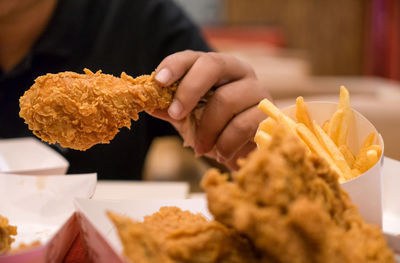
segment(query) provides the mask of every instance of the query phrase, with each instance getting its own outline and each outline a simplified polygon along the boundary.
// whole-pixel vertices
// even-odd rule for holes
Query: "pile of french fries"
[[[353,118],[353,111],[350,105],[350,96],[348,90],[343,86],[341,86],[339,103],[336,111],[331,118],[323,123],[322,127],[315,121],[311,120],[305,103],[303,97],[296,98],[296,116],[297,122],[286,115],[275,106],[272,102],[267,99],[262,100],[257,106],[270,117],[260,123],[259,127],[254,139],[259,147],[267,146],[271,140],[271,134],[273,130],[278,124],[294,134],[303,142],[307,150],[318,155],[326,161],[329,165],[339,176],[339,181],[344,182],[350,180],[367,171],[378,162],[382,153],[382,147],[374,143],[377,135],[374,131],[366,137],[361,148],[356,156],[352,153],[347,143],[348,139],[349,125]]]

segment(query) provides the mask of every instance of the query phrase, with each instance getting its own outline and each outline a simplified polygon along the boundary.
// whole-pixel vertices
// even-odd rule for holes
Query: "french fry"
[[[313,152],[320,156],[320,157],[326,161],[333,171],[334,171],[338,174],[339,178],[340,181],[344,181],[345,179],[341,171],[332,158],[319,142],[315,135],[302,123],[298,123],[296,126],[296,129],[300,137],[308,146],[311,150]]]
[[[376,133],[375,132],[371,132],[366,138],[363,143],[362,146],[361,150],[362,149],[366,148],[372,145],[375,140]]]
[[[348,91],[345,86],[341,86],[340,89],[340,95],[338,108],[341,109],[351,108],[350,107],[350,96]]]
[[[346,144],[344,144],[339,146],[339,149],[343,155],[349,166],[349,167],[353,167],[355,161],[355,157]]]
[[[332,140],[322,129],[314,120],[313,122],[313,126],[316,137],[319,141],[324,147],[325,148],[341,171],[344,178],[344,179],[348,180],[351,179],[351,170],[345,159],[343,155],[340,151],[339,149]]]
[[[337,143],[336,143],[338,146],[347,144],[348,128],[351,120],[352,110],[350,106],[350,96],[348,91],[344,86],[340,86],[340,90],[339,109],[343,110],[343,115],[340,126],[337,136]]]
[[[303,97],[299,96],[296,100],[296,115],[297,121],[298,123],[302,123],[312,131],[313,131],[313,127],[312,122],[309,115],[307,108],[304,101]]]
[[[294,133],[296,130],[296,123],[292,119],[281,112],[272,102],[267,99],[263,99],[258,105],[259,109],[260,109],[266,114],[275,120],[278,121],[281,116],[282,120],[283,121],[293,130]]]
[[[271,101],[267,99],[263,99],[258,105],[259,110],[260,109],[266,114],[272,118],[276,120],[278,120],[279,117],[282,113]]]
[[[377,145],[371,145],[367,147],[364,147],[361,149],[359,154],[358,154],[354,163],[354,168],[358,169],[362,173],[368,170],[373,166],[374,166],[379,159],[382,152],[381,146]]]
[[[354,178],[359,176],[360,174],[361,176],[361,173],[358,169],[354,168],[351,170],[352,177]]]
[[[254,140],[256,143],[258,147],[265,147],[269,145],[271,141],[271,135],[264,131],[260,130],[258,130],[254,138]]]
[[[286,115],[269,100],[265,99],[259,103],[258,107],[270,117],[260,123],[256,134],[254,140],[257,144],[260,147],[269,145],[272,139],[271,135],[278,125],[281,132],[290,133],[296,136],[308,152],[312,152],[318,155],[327,162],[331,169],[339,175],[339,182],[344,182],[360,175],[375,165],[379,160],[382,154],[382,148],[378,145],[374,144],[377,134],[373,132],[365,139],[357,156],[352,153],[347,144],[349,129],[350,125],[353,120],[353,111],[350,105],[350,94],[344,86],[340,86],[340,97],[337,109],[330,119],[325,121],[321,127],[316,122],[311,120],[309,113],[303,98],[301,96],[296,99],[296,116],[297,122]]]
[[[372,144],[375,140],[376,134],[376,132],[371,132],[366,138],[363,143],[358,155],[357,156],[354,163],[354,168],[357,168],[359,171],[364,172],[371,168],[379,159],[382,152],[382,148],[378,145]],[[376,157],[375,158],[375,154],[373,151],[377,152],[376,153]]]
[[[375,150],[377,153],[378,158],[380,158],[382,153],[382,149],[381,146],[374,144],[372,146],[371,144],[368,148],[368,150]]]
[[[328,135],[329,131],[330,120],[326,120],[322,126],[322,128],[325,132],[326,133],[327,133]]]
[[[367,158],[367,163],[369,168],[370,168],[376,164],[379,160],[378,153],[375,149],[370,149],[372,150],[368,150],[366,154]]]
[[[259,130],[263,131],[269,134],[271,134],[274,128],[276,127],[277,123],[272,117],[270,117],[260,122],[259,126]]]
[[[343,120],[344,113],[343,109],[340,109],[335,112],[330,120],[328,134],[333,141],[334,141],[337,146],[338,144],[338,140],[339,132],[342,120]]]

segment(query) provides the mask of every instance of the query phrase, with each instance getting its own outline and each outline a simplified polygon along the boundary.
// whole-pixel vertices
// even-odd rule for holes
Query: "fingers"
[[[256,79],[251,78],[247,78],[221,86],[215,92],[208,102],[203,113],[196,132],[196,136],[195,149],[198,154],[202,154],[211,150],[215,144],[218,137],[221,132],[234,116],[258,104],[259,101],[268,96],[266,89],[259,84]]]
[[[155,71],[155,79],[160,85],[164,86],[168,86],[172,84],[179,79],[187,72],[202,53],[203,52],[199,52],[190,50],[186,50],[181,52],[175,53],[166,57],[158,66]]]
[[[248,141],[234,156],[234,157],[227,161],[223,164],[231,170],[238,170],[239,168],[238,164],[237,163],[238,159],[241,158],[248,157],[246,156],[256,148],[256,144],[252,141]]]
[[[256,107],[258,106],[254,106],[249,109],[245,111],[238,115],[230,121],[223,131],[219,136],[215,144],[217,153],[217,159],[223,162],[228,161],[234,157],[243,146],[249,142],[252,142],[260,121],[265,119],[265,115]]]
[[[171,117],[178,120],[184,118],[196,105],[202,96],[213,87],[222,85],[229,82],[247,77],[254,76],[254,73],[248,65],[239,61],[235,58],[224,54],[214,53],[204,53],[192,51],[184,51],[172,55],[163,60],[156,70],[156,80],[163,84],[169,85],[184,75],[174,97],[174,100],[168,111]]]
[[[265,115],[256,106],[260,100],[269,96],[268,92],[257,82],[254,71],[246,64],[229,55],[214,53],[207,53],[192,51],[183,51],[169,56],[162,61],[156,70],[156,81],[163,86],[167,86],[180,79],[180,83],[168,112],[152,112],[153,115],[170,122],[182,133],[180,128],[184,118],[192,111],[199,101],[210,89],[215,88],[214,92],[204,109],[200,122],[197,126],[195,137],[195,151],[200,154],[211,155],[229,167],[235,169],[237,168],[236,159],[245,156],[256,147],[253,139],[260,121],[265,119]]]

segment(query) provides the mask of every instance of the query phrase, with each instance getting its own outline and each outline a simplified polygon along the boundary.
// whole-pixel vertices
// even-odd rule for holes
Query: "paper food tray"
[[[0,174],[0,215],[9,219],[9,224],[17,226],[18,233],[11,248],[16,248],[22,243],[29,245],[35,241],[40,241],[40,245],[29,248],[8,253],[4,255],[0,256],[0,263],[25,262],[60,262],[71,245],[79,230],[74,213],[73,199],[76,197],[85,198],[89,198],[94,194],[97,178],[96,174],[48,176],[18,175],[10,174]]]
[[[69,164],[67,160],[53,149],[36,139],[31,137],[25,137],[27,138],[5,139],[0,140],[0,172],[5,173],[23,174],[42,175],[65,174],[69,166]]]
[[[98,181],[93,199],[99,200],[104,199],[112,200],[131,199],[183,199],[187,197],[189,193],[189,184],[186,182],[167,182],[125,181]]]

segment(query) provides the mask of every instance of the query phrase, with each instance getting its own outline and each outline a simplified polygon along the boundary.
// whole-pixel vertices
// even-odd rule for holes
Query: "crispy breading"
[[[0,214],[0,254],[2,254],[8,252],[11,248],[11,244],[12,244],[14,240],[13,236],[17,235],[17,228],[18,227],[9,225],[9,222],[7,218],[3,217]]]
[[[181,263],[185,262],[198,263],[226,263],[259,262],[255,257],[249,242],[234,231],[215,221],[209,221],[200,214],[193,214],[187,211],[183,211],[176,207],[162,207],[159,211],[150,216],[146,216],[143,222],[136,222],[127,217],[121,216],[114,213],[108,212],[108,216],[113,222],[117,229],[119,235],[124,247],[124,252],[125,256],[135,263]]]
[[[233,181],[228,181],[228,174],[221,174],[216,170],[210,170],[201,183],[207,193],[209,209],[214,216],[216,220],[248,237],[261,255],[279,262],[307,263],[312,262],[395,262],[393,253],[388,247],[381,231],[378,227],[365,222],[359,214],[356,207],[352,204],[348,195],[341,187],[338,182],[337,176],[321,158],[307,152],[297,138],[287,134],[278,129],[273,135],[270,145],[256,150],[249,155],[247,159],[240,161],[241,169],[233,175]]]
[[[139,112],[144,111],[152,112],[156,109],[166,109],[170,104],[177,87],[177,82],[169,87],[161,87],[154,81],[154,74],[141,76],[134,79],[123,72],[120,78],[108,74],[104,74],[99,71],[95,73],[85,69],[85,74],[80,74],[73,72],[64,72],[56,74],[48,74],[38,77],[33,85],[20,99],[20,114],[34,134],[43,140],[53,144],[58,142],[61,146],[81,150],[85,150],[99,143],[109,143],[123,126],[130,128],[132,119],[137,121]]]

